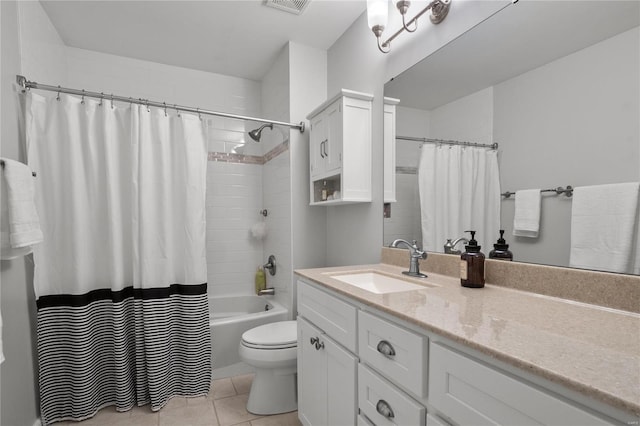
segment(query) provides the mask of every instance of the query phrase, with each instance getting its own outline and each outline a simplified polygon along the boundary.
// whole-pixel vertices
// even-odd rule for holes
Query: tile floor
[[[213,380],[212,390],[207,397],[195,398],[173,398],[158,412],[151,412],[149,406],[137,407],[127,412],[121,413],[110,407],[101,410],[93,418],[80,422],[58,422],[55,426],[162,426],[296,426],[301,425],[295,412],[270,416],[257,416],[246,411],[246,404],[254,374],[248,374],[229,378]]]

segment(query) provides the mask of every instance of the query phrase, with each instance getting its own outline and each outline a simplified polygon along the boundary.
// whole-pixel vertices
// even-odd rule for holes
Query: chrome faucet
[[[460,241],[467,243],[469,242],[469,240],[463,237],[462,237],[455,239],[452,243],[451,239],[447,239],[447,240],[444,246],[444,253],[447,254],[453,254],[457,255],[461,254],[461,250],[456,250],[455,247]]]
[[[409,271],[403,271],[402,273],[409,276],[422,278],[426,278],[428,276],[419,271],[419,259],[427,259],[427,253],[418,247],[416,239],[411,243],[403,239],[396,239],[391,243],[390,247],[394,248],[398,248],[398,244],[403,244],[407,246],[410,251],[410,264]]]

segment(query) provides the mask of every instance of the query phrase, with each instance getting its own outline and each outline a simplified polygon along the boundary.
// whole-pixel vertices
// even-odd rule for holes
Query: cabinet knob
[[[394,418],[394,413],[392,409],[389,404],[385,401],[383,400],[379,400],[376,405],[376,411],[381,415],[386,418],[391,419],[389,418]]]
[[[396,355],[395,351],[393,347],[389,342],[385,340],[381,340],[378,344],[377,347],[377,351],[383,355],[387,357],[392,357]]]

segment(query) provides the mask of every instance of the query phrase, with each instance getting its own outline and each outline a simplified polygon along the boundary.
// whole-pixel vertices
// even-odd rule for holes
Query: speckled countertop
[[[498,359],[632,414],[640,416],[640,314],[487,284],[483,289],[461,288],[459,279],[433,273],[424,281],[407,277],[400,273],[407,268],[385,264],[327,268],[296,270],[297,274],[309,280],[430,331],[446,337]],[[375,271],[416,283],[432,285],[423,289],[395,293],[375,294],[332,278],[331,276],[349,271]]]

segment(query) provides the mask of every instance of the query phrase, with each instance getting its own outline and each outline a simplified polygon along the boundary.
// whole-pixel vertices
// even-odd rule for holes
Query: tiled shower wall
[[[263,156],[247,153],[259,151],[261,146],[249,139],[242,145],[247,130],[251,130],[251,125],[247,125],[245,130],[225,126],[224,121],[219,120],[209,122],[208,131],[209,159],[207,171],[207,252],[209,295],[251,294],[254,290],[254,277],[257,268],[265,263],[270,254],[276,255],[277,274],[273,277],[267,273],[267,286],[276,288],[276,294],[288,292],[288,281],[283,279],[291,266],[289,261],[290,243],[289,174],[289,160],[288,143],[281,143]],[[263,221],[268,229],[264,239],[255,238],[251,232],[251,227]],[[259,213],[264,209],[268,212],[266,218]]]

